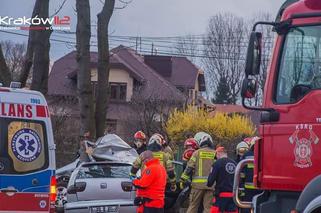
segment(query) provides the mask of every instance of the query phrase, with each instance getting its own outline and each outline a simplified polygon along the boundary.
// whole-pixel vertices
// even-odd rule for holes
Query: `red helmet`
[[[138,131],[134,134],[134,138],[137,140],[140,140],[138,139],[142,140],[146,140],[146,136],[142,131]]]
[[[184,149],[187,149],[191,148],[195,150],[198,149],[198,145],[197,141],[193,138],[188,138],[184,143]]]
[[[255,143],[256,141],[260,139],[259,137],[255,136],[253,137],[249,137],[242,140],[247,143],[249,146],[250,147],[252,147]]]
[[[190,149],[192,148],[188,149],[184,151],[182,159],[185,161],[188,161],[191,157],[195,150],[196,149]]]

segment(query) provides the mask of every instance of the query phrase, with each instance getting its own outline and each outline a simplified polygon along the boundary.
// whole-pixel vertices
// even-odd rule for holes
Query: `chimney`
[[[171,77],[172,73],[172,57],[170,56],[149,55],[148,55],[145,55],[144,58],[144,62],[162,76],[166,78],[167,78]]]

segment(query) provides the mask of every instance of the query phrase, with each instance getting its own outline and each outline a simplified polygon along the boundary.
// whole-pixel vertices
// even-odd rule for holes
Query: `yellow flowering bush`
[[[236,114],[227,114],[218,112],[211,116],[207,111],[203,109],[199,109],[195,107],[189,107],[183,111],[176,110],[171,113],[165,127],[168,135],[171,141],[176,143],[185,141],[187,135],[193,135],[199,131],[203,131],[209,133],[213,138],[215,144],[220,143],[225,145],[230,142],[239,142],[240,139],[246,137],[253,136],[256,130],[254,125],[248,117],[242,115]]]

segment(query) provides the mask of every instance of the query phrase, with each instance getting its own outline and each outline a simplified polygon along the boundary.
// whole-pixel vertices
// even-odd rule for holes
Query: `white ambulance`
[[[14,88],[0,87],[0,212],[54,212],[54,203],[56,196],[55,161],[55,147],[51,122],[49,115],[48,107],[44,96],[39,92]]]

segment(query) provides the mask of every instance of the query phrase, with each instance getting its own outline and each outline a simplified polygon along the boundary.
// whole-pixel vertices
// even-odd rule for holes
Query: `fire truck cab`
[[[244,81],[242,90],[243,106],[249,109],[261,111],[261,122],[259,130],[261,139],[255,143],[254,170],[254,181],[257,188],[264,192],[254,197],[253,201],[249,203],[243,202],[238,199],[238,175],[243,166],[254,161],[247,159],[238,165],[234,184],[235,200],[238,205],[243,208],[251,208],[256,212],[264,213],[277,212],[321,212],[321,208],[317,206],[315,199],[321,196],[321,163],[321,102],[321,0],[288,0],[281,8],[276,22],[259,22],[254,25],[248,48],[245,73],[246,77]],[[257,85],[256,77],[259,73],[262,49],[261,45],[263,34],[256,31],[257,25],[271,25],[276,33],[274,46],[264,90],[262,107],[251,107],[246,100],[255,96]],[[315,206],[306,210],[313,200]]]
[[[46,101],[43,95],[39,92],[14,88],[0,87],[0,212],[54,212],[54,204],[56,191],[55,184],[55,147],[52,129],[51,122]]]

